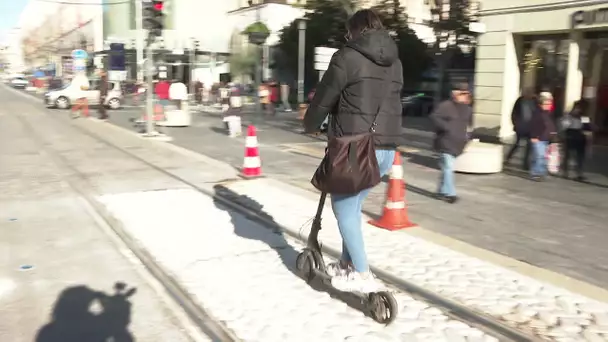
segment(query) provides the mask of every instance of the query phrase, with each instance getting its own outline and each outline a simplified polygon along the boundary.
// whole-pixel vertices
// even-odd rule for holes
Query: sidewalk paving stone
[[[295,259],[303,246],[253,222],[238,213],[232,212],[211,198],[193,190],[181,189],[107,195],[99,198],[114,216],[122,221],[125,229],[147,249],[200,303],[244,341],[432,341],[495,341],[497,340],[464,323],[450,319],[441,311],[402,293],[396,294],[401,313],[395,322],[387,327],[380,325],[340,300],[331,298],[328,293],[315,290],[295,274]]]
[[[541,282],[495,265],[464,255],[404,233],[386,231],[366,224],[363,231],[371,264],[396,276],[487,313],[516,327],[533,330],[542,336],[585,340],[584,334],[591,336],[595,334],[608,341],[608,330],[603,319],[608,313],[608,305]],[[258,179],[225,184],[237,196],[249,197],[261,205],[265,214],[269,215],[278,223],[294,233],[301,233],[305,238],[310,228],[309,221],[316,211],[317,201],[301,195],[302,190],[271,179]],[[320,239],[325,244],[337,250],[341,250],[341,240],[335,219],[328,204],[325,212]]]
[[[35,144],[31,135],[14,116],[24,108],[16,105],[0,89],[0,99],[6,106],[0,109],[0,201],[0,340],[4,342],[28,342],[105,341],[113,338],[117,341],[130,334],[135,341],[155,341],[192,342],[192,338],[160,293],[158,287],[150,283],[141,264],[133,263],[132,256],[106,234],[99,221],[64,180],[68,175],[54,164]],[[113,285],[117,283],[125,283],[128,289],[135,287],[137,292],[129,298],[114,297]]]

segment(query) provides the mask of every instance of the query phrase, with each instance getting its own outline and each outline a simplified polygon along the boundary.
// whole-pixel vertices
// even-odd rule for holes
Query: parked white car
[[[29,85],[29,81],[26,79],[22,77],[15,77],[17,78],[13,78],[10,82],[11,87],[20,89],[24,89]]]
[[[81,90],[79,85],[69,83],[63,86],[62,88],[51,91],[45,94],[44,102],[47,106],[62,109],[66,109],[71,108],[72,104],[85,93],[88,101],[89,105],[99,105],[100,93],[99,89],[100,83],[100,79],[89,80],[89,90]],[[108,94],[103,105],[112,109],[119,109],[123,102],[123,96],[119,81],[108,81]]]

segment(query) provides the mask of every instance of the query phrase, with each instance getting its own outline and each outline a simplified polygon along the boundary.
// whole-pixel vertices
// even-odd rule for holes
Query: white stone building
[[[598,130],[594,136],[596,144],[608,145],[608,7],[605,1],[583,0],[554,1],[548,0],[513,0],[508,2],[500,0],[483,0],[481,18],[488,30],[480,36],[477,50],[475,118],[475,125],[481,129],[486,129],[499,138],[512,137],[511,111],[522,90],[527,88],[537,91],[550,91],[554,95],[557,115],[568,112],[575,101],[585,97],[591,105],[588,114]]]
[[[103,49],[102,12],[102,0],[79,0],[79,4],[71,4],[67,2],[46,2],[30,1],[22,13],[20,19],[19,28],[25,66],[30,69],[41,68],[53,68],[60,75],[70,71],[70,52],[75,49],[84,49],[90,53]]]

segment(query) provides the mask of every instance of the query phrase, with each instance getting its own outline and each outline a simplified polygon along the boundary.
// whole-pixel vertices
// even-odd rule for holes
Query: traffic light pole
[[[146,101],[147,125],[146,136],[149,137],[157,136],[159,134],[155,131],[154,122],[154,110],[153,71],[153,44],[148,44],[146,51],[146,56],[147,60],[145,64],[146,73],[147,89],[146,94],[147,96]]]
[[[144,55],[144,41],[143,18],[143,7],[142,0],[135,0],[135,4],[136,8],[135,10],[136,20],[136,49],[137,81],[140,85],[143,83],[144,77],[144,67],[143,63]]]

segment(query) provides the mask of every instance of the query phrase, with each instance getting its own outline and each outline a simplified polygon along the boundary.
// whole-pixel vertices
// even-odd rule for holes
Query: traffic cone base
[[[409,228],[417,227],[416,223],[413,223],[406,218],[404,222],[399,222],[405,216],[401,213],[398,213],[394,211],[389,211],[385,210],[382,217],[378,220],[371,220],[367,222],[376,227],[392,231]]]
[[[252,125],[250,125],[247,130],[247,135],[245,143],[245,154],[244,158],[243,167],[241,170],[240,177],[247,179],[258,178],[262,177],[261,160],[259,155],[259,151],[257,137],[255,127]]]
[[[368,224],[391,231],[408,228],[416,227],[417,225],[411,222],[408,217],[407,210],[407,206],[405,200],[405,184],[403,178],[403,171],[400,153],[396,152],[393,164],[389,177],[387,193],[387,197],[384,208],[382,217],[377,220],[370,220]]]

